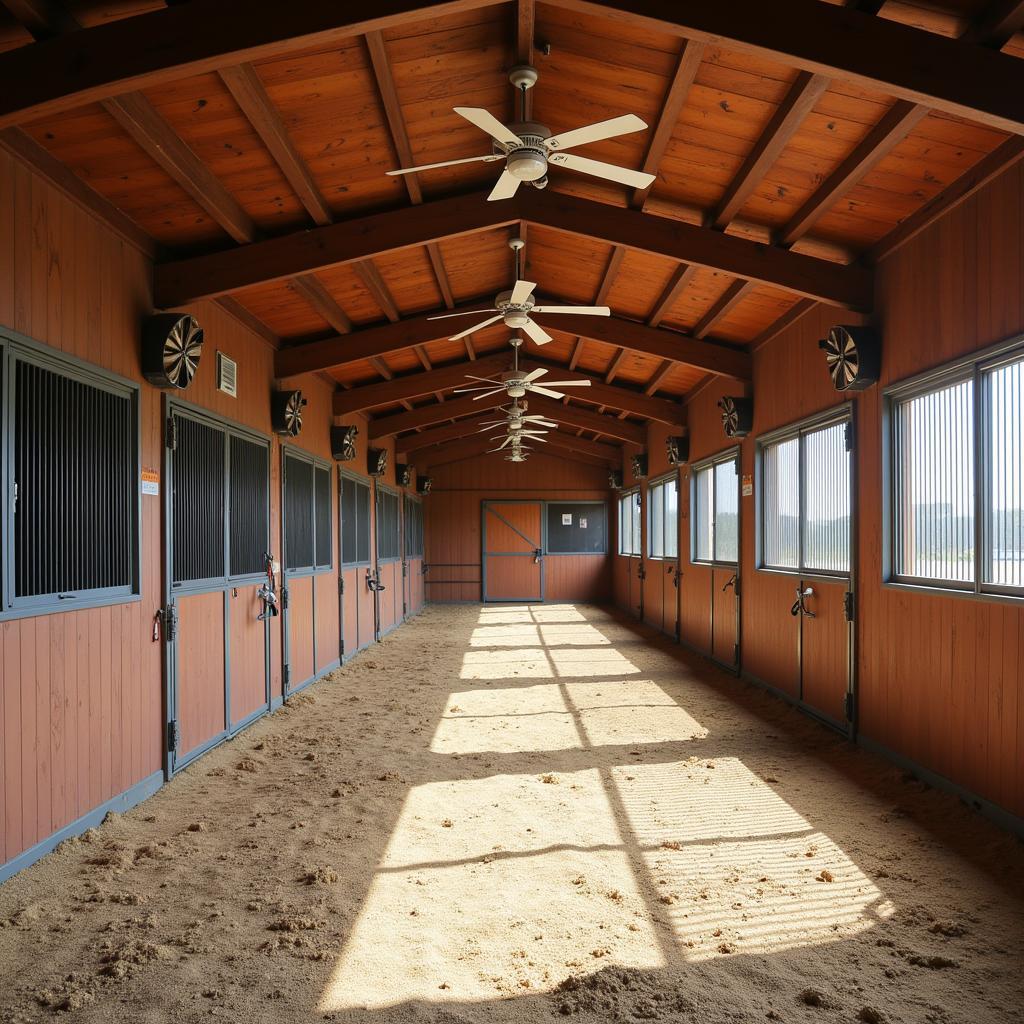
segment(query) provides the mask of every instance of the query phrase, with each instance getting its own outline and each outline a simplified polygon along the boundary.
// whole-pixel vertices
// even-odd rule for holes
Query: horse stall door
[[[371,491],[369,482],[343,471],[339,477],[340,499],[340,515],[339,519],[342,595],[343,658],[348,659],[374,640],[375,630],[373,593],[367,585],[367,576],[371,563]]]
[[[484,601],[543,601],[542,510],[541,502],[483,502],[483,533]]]
[[[227,604],[229,621],[229,681],[230,687],[229,728],[234,730],[267,708],[268,702],[268,631],[266,621],[260,618],[264,604],[258,595],[259,584],[231,587]]]
[[[224,593],[219,591],[183,596],[176,599],[177,622],[174,643],[175,684],[174,691],[174,720],[176,724],[176,744],[173,753],[173,769],[181,768],[222,738],[227,732],[227,681],[225,669],[224,622]]]
[[[402,605],[400,502],[398,492],[377,482],[376,487],[376,568],[373,587],[375,591],[377,616],[377,637],[382,637],[396,627],[401,621]]]
[[[642,607],[643,611],[643,621],[659,631],[665,630],[665,587],[667,579],[667,573],[665,565],[661,559],[651,559],[647,564],[646,575],[642,581],[643,595]]]
[[[733,670],[738,670],[739,664],[738,613],[738,580],[737,569],[730,567],[722,568],[718,567],[712,570],[711,594],[712,608],[712,641],[711,654],[713,659],[724,667]]]
[[[282,490],[283,582],[282,618],[285,695],[311,682],[315,675],[314,571],[315,566],[314,467],[312,458],[305,453],[284,448],[282,452]]]
[[[803,602],[808,612],[800,616],[800,629],[802,700],[812,710],[842,730],[847,729],[846,698],[849,681],[849,660],[848,649],[849,627],[846,616],[846,595],[849,585],[846,581],[838,582],[803,581],[804,590],[811,589],[813,593],[805,596]]]

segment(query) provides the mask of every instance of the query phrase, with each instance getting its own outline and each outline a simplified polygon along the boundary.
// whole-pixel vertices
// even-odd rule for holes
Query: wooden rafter
[[[716,270],[788,290],[846,308],[870,312],[873,288],[871,271],[857,266],[844,266],[666,218],[548,191],[530,191],[502,204],[486,203],[480,193],[426,202],[416,207],[374,214],[258,242],[238,248],[157,265],[154,272],[156,305],[167,307],[340,264],[359,262],[372,256],[526,221],[560,231]]]
[[[324,0],[285,5],[273,0],[194,0],[11,50],[0,58],[0,127],[30,121],[96,101],[240,63],[256,61],[466,9],[490,5],[494,0],[456,0],[427,6],[410,0],[384,0],[371,9]],[[759,55],[817,73],[850,80],[868,88],[1016,133],[1024,131],[1024,115],[1018,98],[1024,91],[1024,70],[1017,59],[855,10],[810,0],[790,0],[768,5],[759,0],[722,0],[682,5],[668,0],[561,0],[561,6],[595,17],[603,17]]]
[[[977,43],[997,50],[1002,49],[1011,38],[1024,28],[1024,0],[998,0],[980,21],[969,29],[961,38],[965,42]]]
[[[668,283],[655,303],[652,311],[647,320],[648,326],[657,327],[665,317],[691,282],[696,273],[696,268],[691,265],[683,263],[677,267]]]
[[[532,65],[534,57],[534,42],[536,18],[535,0],[517,0],[516,39],[516,50],[518,59],[520,63]]]
[[[23,27],[38,41],[81,29],[81,25],[67,9],[58,0],[2,0],[3,4]]]
[[[674,75],[664,98],[658,119],[651,133],[647,151],[641,168],[645,173],[657,174],[662,158],[669,144],[704,54],[704,45],[688,39],[683,44]],[[652,188],[634,190],[630,203],[636,209],[644,209]]]
[[[339,334],[347,334],[353,330],[353,323],[331,294],[314,274],[297,275],[290,282],[291,289],[298,294]]]

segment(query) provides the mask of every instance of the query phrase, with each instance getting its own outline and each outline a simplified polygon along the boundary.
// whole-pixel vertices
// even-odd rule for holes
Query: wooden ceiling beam
[[[1002,49],[1010,39],[1024,28],[1024,0],[998,0],[976,24],[971,27],[960,37],[962,41],[979,44],[998,50]]]
[[[717,230],[724,230],[736,216],[778,158],[792,137],[830,84],[828,78],[822,75],[801,71],[730,184],[708,222]]]
[[[364,286],[387,318],[392,323],[397,323],[400,318],[400,313],[391,294],[372,259],[355,263],[352,268]]]
[[[560,193],[532,190],[519,201],[526,220],[552,229],[719,271],[788,290],[846,308],[869,313],[873,300],[872,273],[854,265],[846,266],[756,243],[749,240],[663,217],[615,207]]]
[[[428,470],[449,463],[486,454],[495,448],[500,439],[488,438],[481,435],[464,437],[444,445],[425,448],[415,452],[416,460]],[[562,459],[571,458],[579,462],[603,468],[621,463],[621,452],[614,448],[615,455],[597,457],[572,448],[556,439],[546,444],[540,443],[527,445],[533,449],[527,453],[529,458],[541,455],[554,456]],[[504,453],[495,453],[488,456],[492,460],[502,460]]]
[[[382,0],[370,10],[332,0],[310,0],[285,6],[274,0],[194,0],[10,50],[0,57],[0,128],[37,119],[135,90],[304,49],[334,45],[343,39],[492,4],[498,0],[460,0],[424,5],[411,0]],[[1014,133],[1024,133],[1024,115],[1018,97],[1024,93],[1024,69],[1016,58],[858,11],[813,0],[790,0],[768,5],[759,0],[719,0],[715,3],[681,5],[670,0],[559,0],[569,10],[754,54],[816,73],[849,80],[859,85]]]
[[[516,35],[516,49],[518,61],[523,64],[532,65],[534,60],[534,40],[536,28],[536,9],[535,0],[517,0]]]
[[[415,207],[374,214],[261,241],[246,246],[157,265],[154,271],[155,303],[164,308],[345,263],[356,263],[373,256],[518,223],[523,220],[559,231],[719,271],[788,290],[846,308],[870,313],[874,286],[870,270],[855,265],[845,266],[666,218],[548,191],[530,191],[502,204],[488,204],[481,192],[432,201]]]
[[[617,317],[597,317],[568,314],[557,317],[558,322],[548,325],[560,332],[631,349],[641,353],[695,366],[713,373],[749,380],[751,375],[750,356],[742,350],[709,340],[699,340],[678,332],[649,327],[641,323]],[[327,369],[445,339],[450,328],[430,318],[433,314],[423,313],[391,323],[358,329],[341,336],[284,347],[277,355],[276,372],[279,377]]]
[[[648,326],[657,327],[665,317],[688,286],[696,273],[696,268],[685,263],[679,265],[665,288],[655,303],[654,307],[647,320]]]
[[[705,45],[691,40],[686,40],[683,45],[673,77],[665,96],[656,125],[650,134],[648,148],[641,168],[643,172],[656,175],[662,159],[671,139],[704,55]],[[643,210],[654,184],[650,188],[634,189],[629,205],[636,209]]]
[[[248,62],[220,69],[219,76],[271,155],[314,222],[319,225],[329,224],[334,218],[308,167],[294,145],[281,116],[273,105],[255,69]]]
[[[177,306],[200,298],[211,297],[251,285],[267,283],[337,265],[354,263],[382,254],[517,223],[519,218],[516,204],[487,204],[485,193],[474,193],[422,204],[414,208],[402,208],[355,218],[258,242],[251,245],[157,265],[154,271],[155,303],[162,308]]]
[[[659,389],[672,370],[674,365],[671,361],[665,360],[648,382],[644,389],[644,395],[653,396]]]
[[[47,39],[80,29],[81,25],[73,15],[58,0],[0,0],[18,22],[38,41]]]
[[[705,313],[698,322],[691,333],[697,338],[704,338],[709,334],[713,326],[722,319],[743,300],[749,292],[753,290],[753,283],[747,280],[737,279],[732,282]]]
[[[295,276],[288,284],[298,294],[339,334],[349,334],[353,329],[353,323],[344,311],[322,283],[313,273]]]

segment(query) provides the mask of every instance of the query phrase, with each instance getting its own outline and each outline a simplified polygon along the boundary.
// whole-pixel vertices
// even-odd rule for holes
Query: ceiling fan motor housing
[[[507,154],[506,167],[509,173],[519,180],[529,182],[538,181],[544,178],[547,172],[548,154],[543,144],[545,140],[551,137],[551,132],[542,124],[535,122],[517,122],[508,126],[512,132],[522,140],[524,145],[508,149],[495,142],[493,147],[495,154]]]

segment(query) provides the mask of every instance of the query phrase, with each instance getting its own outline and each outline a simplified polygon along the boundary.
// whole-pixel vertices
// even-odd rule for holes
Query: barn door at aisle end
[[[542,502],[483,502],[483,601],[543,601],[543,575]]]

